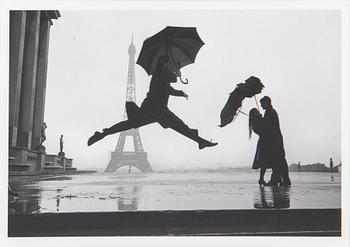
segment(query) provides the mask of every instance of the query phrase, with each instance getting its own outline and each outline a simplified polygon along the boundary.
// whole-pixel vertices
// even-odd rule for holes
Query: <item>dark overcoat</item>
[[[175,114],[168,109],[168,100],[170,95],[175,96],[184,96],[184,92],[180,90],[177,90],[171,87],[170,83],[178,81],[177,80],[176,76],[165,69],[159,70],[154,73],[151,80],[149,90],[146,97],[142,103],[141,107],[139,107],[133,102],[126,102],[126,108],[128,119],[132,123],[133,128],[137,128],[141,126],[155,122],[157,122],[164,128],[168,128],[171,122],[173,127],[175,125],[182,129],[185,125],[182,120],[178,118]]]
[[[254,159],[252,168],[255,169],[260,169],[261,167],[260,157],[261,149],[261,137],[263,129],[263,119],[261,118],[258,118],[254,119],[252,127],[253,130],[259,137],[257,144],[256,151]]]
[[[263,128],[259,139],[260,140],[259,147],[258,162],[262,168],[275,168],[281,165],[285,160],[285,153],[282,133],[281,133],[278,115],[276,111],[272,107],[266,110],[264,116],[262,120],[262,124]]]

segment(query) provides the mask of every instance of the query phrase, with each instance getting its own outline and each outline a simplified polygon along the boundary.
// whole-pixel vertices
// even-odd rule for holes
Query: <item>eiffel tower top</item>
[[[129,54],[129,62],[128,69],[127,84],[126,101],[136,102],[136,98],[135,79],[135,59],[136,49],[133,43],[133,36],[132,34],[131,43],[129,46],[128,52]],[[124,115],[124,120],[127,119],[127,115],[126,110],[125,108]]]
[[[133,33],[132,36],[131,43],[128,50],[129,55],[135,55],[136,51],[135,47],[133,43]]]

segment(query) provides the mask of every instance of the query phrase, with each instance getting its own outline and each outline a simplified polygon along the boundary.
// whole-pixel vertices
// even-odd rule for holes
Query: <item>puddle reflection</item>
[[[8,209],[10,214],[27,213],[35,213],[40,211],[40,190],[36,188],[28,188],[24,191],[20,192],[18,197],[10,196],[9,195],[8,205]],[[17,192],[20,191],[20,188],[16,186],[12,186],[13,190]]]
[[[138,208],[139,192],[140,194],[141,189],[142,188],[138,186],[134,186],[132,187],[119,187],[117,188],[123,196],[119,196],[117,200],[118,204],[118,210],[123,211],[128,211],[137,210]]]
[[[87,211],[111,211],[115,210],[122,211],[133,211],[138,210],[141,190],[142,186],[119,186],[111,188],[107,191],[100,191],[92,192],[89,190],[83,191],[79,191],[75,193],[70,190],[60,188],[52,190],[48,189],[44,190],[40,189],[43,188],[37,184],[36,186],[16,185],[13,186],[14,190],[19,193],[18,197],[10,196],[8,203],[8,210],[9,214],[28,214],[50,212],[70,212],[74,211],[78,212],[82,210]]]
[[[283,186],[279,187],[275,186],[269,187],[261,186],[263,187],[259,187],[259,189],[256,193],[254,203],[254,208],[260,209],[265,208],[289,208],[290,206],[290,187],[288,186]]]

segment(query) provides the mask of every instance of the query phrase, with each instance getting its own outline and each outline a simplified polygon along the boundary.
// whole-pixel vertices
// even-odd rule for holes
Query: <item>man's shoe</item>
[[[87,146],[89,146],[102,139],[106,136],[103,131],[102,133],[100,132],[95,132],[93,136],[90,137],[87,144],[89,145]]]
[[[204,149],[202,148],[215,146],[219,143],[214,143],[206,140],[202,141],[199,143],[199,149]]]

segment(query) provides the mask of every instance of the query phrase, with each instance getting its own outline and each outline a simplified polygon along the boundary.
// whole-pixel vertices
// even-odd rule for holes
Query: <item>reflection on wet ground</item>
[[[10,214],[17,213],[34,213],[39,212],[40,206],[40,197],[38,196],[29,196],[21,193],[19,197],[9,197],[9,212]],[[33,195],[37,194],[37,190],[32,190],[33,194]]]
[[[121,194],[125,195],[129,195],[127,196],[122,196],[124,197],[119,196],[115,196],[115,197],[110,196],[108,199],[117,199],[117,209],[121,211],[130,211],[137,210],[138,196],[138,192],[140,191],[140,187],[136,186],[134,186],[131,188],[118,187],[117,190],[121,191]],[[63,190],[58,189],[57,192],[58,192],[56,198],[56,212],[60,212],[60,202],[62,197],[63,201],[66,197],[70,199],[77,196],[67,195],[69,196],[63,196],[59,193]],[[101,200],[107,200],[107,198],[98,198]]]
[[[184,210],[207,209],[254,209],[274,208],[278,209],[289,208],[340,208],[341,204],[340,174],[312,173],[291,173],[293,183],[292,187],[259,187],[257,183],[258,174],[254,172],[189,172],[187,173],[167,173],[107,175],[103,174],[70,176],[46,180],[26,182],[14,182],[10,184],[13,190],[19,193],[19,198],[9,198],[9,213],[13,213],[78,212],[127,211],[142,210]]]
[[[122,211],[124,210],[129,211],[133,210],[137,210],[138,202],[138,195],[141,189],[139,188],[141,187],[133,186],[131,189],[130,187],[131,191],[126,191],[128,188],[120,187],[117,189],[124,192],[123,193],[129,194],[129,196],[123,197],[119,197],[117,198],[118,204],[118,210]]]
[[[290,191],[291,187],[287,186],[288,187],[267,187],[261,186],[255,196],[254,208],[289,208],[290,206]]]

